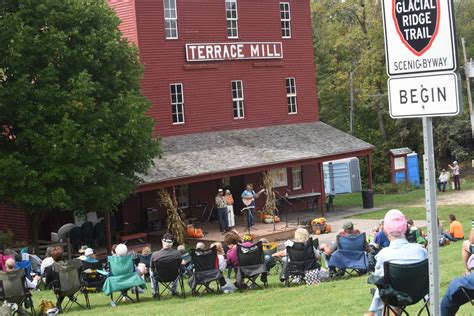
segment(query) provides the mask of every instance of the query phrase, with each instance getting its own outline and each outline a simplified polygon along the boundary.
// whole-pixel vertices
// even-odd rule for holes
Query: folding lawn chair
[[[89,221],[87,221],[81,225],[81,230],[82,244],[85,245],[91,246],[94,244],[96,244],[96,242],[94,238],[94,234],[93,223]]]
[[[57,262],[53,263],[52,268],[56,279],[52,282],[53,287],[53,291],[57,299],[56,306],[59,310],[61,312],[70,310],[74,304],[75,304],[85,309],[90,309],[90,303],[88,294],[86,290],[87,284],[81,280],[80,274],[82,269],[82,262],[78,259],[74,259],[67,262]],[[85,301],[85,306],[78,302],[78,298],[81,293],[84,297]],[[68,299],[64,308],[62,307],[64,299]]]
[[[182,260],[180,258],[171,262],[157,261],[153,262],[152,267],[154,276],[153,280],[155,284],[156,293],[154,294],[154,298],[159,300],[165,292],[167,292],[165,296],[172,294],[172,295],[176,295],[182,298],[185,298],[184,284],[181,265]],[[180,293],[172,289],[178,285],[180,286]],[[158,284],[164,287],[161,291],[158,288]]]
[[[328,267],[336,269],[338,275],[348,277],[355,272],[359,275],[365,274],[368,270],[369,267],[366,249],[366,233],[355,235],[337,236],[337,249],[331,256],[328,263]]]
[[[21,269],[25,270],[25,277],[29,279],[31,282],[33,279],[33,278],[31,274],[32,270],[32,265],[30,261],[28,260],[23,260],[16,262],[15,265],[17,269]]]
[[[87,284],[85,290],[89,293],[102,291],[103,286],[107,276],[98,272],[104,268],[105,262],[102,260],[95,262],[82,261],[82,268],[81,277],[82,281]]]
[[[80,248],[82,244],[82,233],[81,228],[76,226],[77,227],[74,227],[67,233],[70,239],[70,242],[72,246],[72,250],[73,252],[77,252]]]
[[[194,267],[193,272],[188,282],[194,296],[202,294],[204,292],[218,292],[221,286],[225,285],[225,280],[219,268],[219,264],[216,247],[212,247],[211,249],[203,251],[197,253],[194,248],[190,252]],[[215,289],[210,285],[215,281],[216,283],[216,287]]]
[[[138,287],[145,288],[145,282],[135,271],[135,269],[132,256],[109,256],[108,261],[110,273],[105,282],[103,288],[103,292],[108,296],[110,295],[112,305],[116,305],[124,297],[128,298],[131,302],[136,303],[128,294],[128,291],[135,287],[136,302],[139,302],[139,292]],[[114,301],[113,297],[113,293],[118,291],[121,293],[118,298]]]
[[[374,275],[370,276],[368,282],[376,285],[379,290],[380,297],[384,304],[384,315],[389,315],[392,313],[399,315],[404,314],[409,315],[405,307],[424,301],[422,307],[417,314],[420,315],[426,309],[427,314],[430,315],[428,303],[429,303],[429,272],[428,260],[425,260],[414,264],[397,264],[389,262],[384,262],[384,276],[380,277]]]
[[[26,312],[29,310],[28,314],[35,315],[35,311],[34,306],[32,299],[31,293],[25,288],[25,269],[19,269],[12,271],[7,272],[3,271],[0,271],[0,301],[2,301],[13,304],[17,304],[19,310]],[[14,314],[16,313],[20,314],[21,313],[17,310]]]
[[[268,287],[267,274],[267,267],[264,258],[262,242],[259,242],[254,245],[247,247],[240,244],[237,245],[237,257],[239,265],[237,269],[236,279],[236,283],[240,289],[255,287],[262,288],[262,286],[256,282],[259,275],[264,287]]]
[[[95,224],[93,228],[94,238],[96,242],[97,247],[99,247],[104,246],[106,242],[105,233],[105,227],[104,222],[103,220]]]
[[[294,242],[293,245],[286,247],[287,257],[288,255],[288,261],[285,266],[284,274],[285,286],[290,286],[293,282],[296,279],[300,280],[300,283],[306,284],[306,272],[312,270],[319,269],[320,265],[316,258],[314,247],[318,245],[318,238],[313,241],[311,237],[306,243]]]
[[[459,277],[451,281],[443,297],[441,304],[441,314],[444,316],[452,316],[456,315],[460,307],[461,306],[469,302],[474,308],[474,273],[472,273],[461,277]]]

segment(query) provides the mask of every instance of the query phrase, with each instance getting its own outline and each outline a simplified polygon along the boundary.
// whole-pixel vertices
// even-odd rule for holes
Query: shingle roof
[[[406,155],[411,153],[413,152],[410,148],[406,147],[403,148],[391,149],[388,152],[394,156]]]
[[[212,132],[166,137],[162,139],[161,147],[163,152],[162,158],[154,158],[155,165],[142,177],[144,183],[153,183],[201,175],[262,166],[285,162],[292,162],[304,159],[317,159],[322,157],[373,149],[372,145],[321,122],[312,122],[266,127]]]

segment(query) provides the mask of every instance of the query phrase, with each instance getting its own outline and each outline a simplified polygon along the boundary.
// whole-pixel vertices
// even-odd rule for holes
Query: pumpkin
[[[275,223],[279,223],[280,222],[280,218],[278,216],[274,216],[274,221]]]
[[[316,235],[320,235],[321,234],[321,230],[317,229],[315,232]]]
[[[194,237],[195,235],[195,230],[193,226],[194,225],[189,225],[187,226],[187,230],[186,232],[188,237]]]
[[[199,228],[195,230],[195,234],[194,237],[197,238],[202,238],[204,237],[203,232],[201,228]]]
[[[331,225],[327,224],[326,225],[325,232],[328,233],[332,232],[331,231]]]

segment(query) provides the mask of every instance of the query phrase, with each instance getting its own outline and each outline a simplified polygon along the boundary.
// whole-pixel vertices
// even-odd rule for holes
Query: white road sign
[[[456,47],[455,42],[452,0],[383,0],[383,10],[387,72],[389,76],[397,75],[445,71],[454,71],[457,67]]]
[[[453,116],[458,114],[460,110],[461,99],[459,76],[455,73],[444,73],[440,74],[430,74],[405,77],[399,76],[388,79],[389,101],[390,114],[392,118],[428,117],[441,116]]]

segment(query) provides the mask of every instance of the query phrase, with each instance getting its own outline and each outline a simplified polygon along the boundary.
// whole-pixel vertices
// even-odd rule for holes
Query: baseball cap
[[[223,189],[218,189],[218,192],[223,192]]]
[[[343,229],[346,230],[350,230],[354,228],[354,224],[353,223],[349,221],[349,222],[344,223],[343,225]]]
[[[94,254],[94,250],[91,248],[87,248],[84,253],[85,256],[89,256]]]
[[[162,238],[162,241],[168,243],[172,244],[174,242],[173,237],[174,236],[169,233],[165,233]]]
[[[395,209],[392,209],[387,212],[384,218],[384,229],[385,233],[390,234],[396,234],[403,235],[406,233],[407,227],[407,220],[403,213],[399,210]]]

